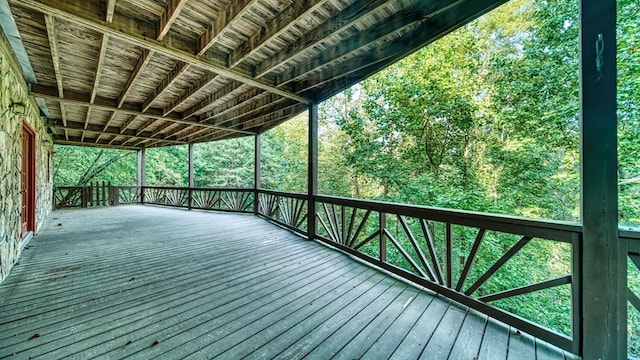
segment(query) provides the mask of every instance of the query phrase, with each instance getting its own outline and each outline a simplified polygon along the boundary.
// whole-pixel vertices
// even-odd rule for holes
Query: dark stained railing
[[[577,223],[545,221],[465,211],[326,196],[314,196],[316,211],[315,239],[330,245],[508,324],[573,353],[579,353],[581,299],[578,253],[582,236],[582,226]],[[252,212],[281,226],[307,236],[309,195],[260,189],[194,188],[159,186],[113,186],[105,190],[90,190],[80,187],[59,187],[54,190],[56,206],[77,207],[93,203],[114,205],[142,203],[187,208],[248,213]],[[629,271],[640,271],[640,231],[620,230],[620,240],[629,243]],[[556,303],[555,309],[565,309],[565,313],[553,321],[527,316],[544,308],[550,298]],[[628,301],[635,311],[640,311],[640,285],[629,282]],[[528,295],[527,302],[540,301],[539,307],[522,311],[511,300]],[[535,267],[555,269],[529,279],[520,276]],[[553,258],[541,259],[535,250],[540,248],[552,249]],[[520,279],[520,283],[504,286],[504,277]],[[526,270],[514,266],[514,259],[519,257],[518,265],[526,264]],[[95,193],[108,194],[108,202],[103,195],[98,202]]]
[[[113,193],[114,189],[109,183],[103,181],[92,183],[86,186],[62,186],[54,188],[54,208],[59,209],[59,208],[88,207],[95,207],[115,205],[114,200],[117,195]]]
[[[254,190],[238,188],[237,189],[219,188],[193,188],[158,186],[144,186],[142,189],[142,202],[148,204],[163,205],[167,206],[211,210],[249,213],[253,211],[253,204]]]
[[[461,303],[518,328],[532,335],[572,352],[578,352],[577,334],[579,318],[579,282],[576,261],[572,260],[581,238],[580,224],[541,221],[471,212],[324,196],[317,196],[317,238],[322,241]],[[509,311],[509,304],[495,305],[517,296],[556,289],[554,296],[568,312],[564,327],[567,334],[537,324],[535,320],[523,318],[525,312]],[[518,256],[534,256],[528,248],[535,242],[554,247],[561,265],[557,274],[527,282],[525,278],[517,286],[506,288],[491,284],[495,276],[523,277],[512,271],[519,271],[507,263]],[[492,259],[484,265],[479,267],[480,260]],[[530,267],[538,266],[534,258],[529,263]],[[535,301],[536,297],[527,298]]]
[[[308,196],[305,194],[280,192],[268,190],[258,190],[258,215],[266,218],[274,222],[291,230],[307,236],[307,219],[308,213],[307,202]]]

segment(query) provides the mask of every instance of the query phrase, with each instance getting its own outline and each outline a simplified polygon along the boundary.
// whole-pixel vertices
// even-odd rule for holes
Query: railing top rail
[[[316,201],[331,203],[353,207],[369,209],[375,211],[443,222],[454,224],[529,236],[568,242],[573,241],[574,235],[582,233],[582,227],[580,223],[545,220],[538,220],[506,215],[496,215],[470,211],[450,209],[367,200],[361,200],[339,197],[321,195],[316,197]]]
[[[191,190],[206,191],[216,191],[239,192],[245,192],[254,191],[254,188],[231,188],[209,187],[192,187]],[[189,190],[189,187],[177,186],[170,186],[148,185],[144,185],[143,188],[148,189],[154,189],[177,190]]]
[[[640,255],[640,232],[638,228],[623,228],[619,230],[619,238],[628,240],[628,252],[632,254],[636,254]]]
[[[301,199],[307,199],[309,195],[302,193],[289,192],[273,190],[265,189],[258,189],[258,192],[261,193],[279,196],[294,198]]]

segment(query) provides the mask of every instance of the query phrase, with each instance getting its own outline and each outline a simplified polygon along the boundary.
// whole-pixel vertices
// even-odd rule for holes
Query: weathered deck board
[[[539,359],[564,359],[564,353],[547,344],[433,294],[399,281],[320,244],[308,241],[252,215],[212,213],[144,206],[58,211],[28,248],[8,279],[0,285],[0,358],[85,359],[146,359],[219,358],[223,359],[306,358],[488,359],[526,358]]]

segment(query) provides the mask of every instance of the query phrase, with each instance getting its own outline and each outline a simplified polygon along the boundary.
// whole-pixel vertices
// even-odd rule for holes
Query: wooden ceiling
[[[260,133],[275,126],[305,110],[309,104],[322,101],[501,4],[507,0],[57,0],[8,0],[37,81],[31,88],[32,95],[45,100],[50,124],[55,130],[55,143],[132,149],[211,141]]]

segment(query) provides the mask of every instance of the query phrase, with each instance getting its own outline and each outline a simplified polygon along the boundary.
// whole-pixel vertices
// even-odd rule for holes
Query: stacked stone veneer
[[[21,210],[22,200],[20,192],[21,153],[22,149],[21,139],[23,123],[28,123],[35,133],[36,151],[36,211],[35,228],[36,233],[52,209],[52,177],[51,171],[52,141],[51,136],[47,134],[44,119],[40,116],[40,112],[34,99],[28,96],[28,88],[20,68],[3,33],[0,30],[0,283],[4,280],[13,266],[18,260],[28,238],[21,238]]]

